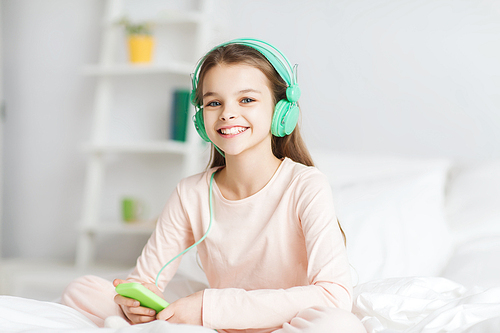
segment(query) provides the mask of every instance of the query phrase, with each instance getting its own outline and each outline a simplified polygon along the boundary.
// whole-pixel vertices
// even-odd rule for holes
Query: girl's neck
[[[226,199],[233,200],[239,200],[251,196],[259,191],[270,181],[282,162],[271,153],[257,158],[251,155],[241,156],[227,156],[226,161],[226,167],[216,174],[215,180],[222,194]]]

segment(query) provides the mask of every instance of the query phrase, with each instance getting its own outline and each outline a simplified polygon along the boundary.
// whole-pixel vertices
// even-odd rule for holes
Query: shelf
[[[157,18],[153,20],[154,24],[159,25],[173,24],[184,23],[200,23],[203,17],[202,13],[193,11],[186,11],[188,12],[180,11],[169,11],[159,15]]]
[[[165,153],[184,154],[188,152],[190,147],[189,147],[188,143],[169,140],[170,141],[155,141],[138,143],[116,144],[85,144],[83,149],[91,153]]]
[[[165,11],[157,16],[157,17],[141,21],[146,21],[150,22],[154,25],[162,25],[177,24],[188,23],[197,24],[201,22],[203,17],[202,13],[195,11]],[[103,23],[104,26],[116,26],[118,20],[111,22],[104,20]]]
[[[190,75],[194,70],[193,65],[189,63],[175,62],[170,62],[172,63],[162,65],[156,64],[131,64],[101,65],[86,65],[82,70],[82,74],[89,76],[111,76],[134,75],[157,74],[173,74]]]
[[[212,27],[206,19],[210,12],[208,0],[199,0],[197,6],[189,6],[190,10],[161,10],[149,17],[152,24],[158,28],[158,45],[169,48],[165,56],[147,64],[133,64],[124,59],[123,45],[126,34],[124,27],[117,24],[121,17],[132,8],[122,0],[106,0],[101,29],[102,37],[98,63],[84,65],[80,70],[81,74],[93,79],[95,86],[92,129],[90,139],[82,147],[87,154],[87,173],[84,195],[84,202],[76,254],[76,266],[83,269],[92,265],[96,254],[96,235],[150,235],[154,230],[155,221],[136,223],[121,222],[118,215],[114,221],[102,218],[103,195],[107,185],[105,179],[109,175],[107,168],[114,155],[107,154],[124,154],[119,156],[136,161],[155,162],[151,158],[168,159],[168,169],[160,170],[170,181],[175,181],[174,177],[186,177],[195,173],[204,158],[197,150],[203,147],[201,139],[196,135],[191,126],[186,135],[186,142],[167,140],[168,135],[159,135],[152,139],[126,136],[121,139],[110,137],[110,132],[113,128],[111,121],[119,128],[124,129],[124,124],[112,117],[114,110],[119,111],[121,102],[126,102],[123,93],[134,84],[141,83],[146,79],[161,79],[163,84],[171,85],[186,84],[196,67],[190,55],[202,53],[210,38]],[[168,99],[163,101],[162,110],[169,110],[170,105]],[[182,173],[169,175],[170,168],[180,169]],[[147,173],[146,165],[139,165],[140,169]],[[145,97],[139,94],[130,97],[139,99]],[[143,110],[137,110],[135,114],[141,114]],[[189,108],[189,114],[193,113],[193,108]],[[143,172],[133,169],[134,172]],[[167,54],[177,55],[171,57]]]
[[[129,223],[116,221],[114,222],[104,221],[98,225],[82,227],[82,231],[93,234],[113,234],[150,235],[154,231],[155,227],[155,222],[150,221]]]

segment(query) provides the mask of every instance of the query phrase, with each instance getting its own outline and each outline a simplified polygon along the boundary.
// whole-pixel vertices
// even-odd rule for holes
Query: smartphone
[[[147,307],[159,312],[161,311],[170,304],[140,283],[124,283],[116,286],[115,290],[119,294],[125,297],[131,298],[139,301],[141,306]]]

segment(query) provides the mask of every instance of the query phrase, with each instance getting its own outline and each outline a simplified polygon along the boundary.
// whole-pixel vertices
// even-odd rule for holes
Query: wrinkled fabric
[[[298,314],[290,323],[285,323],[282,329],[278,330],[272,333],[366,333],[365,329],[359,320],[354,314],[345,310],[331,307],[313,307],[300,311]]]
[[[415,277],[413,278],[394,278],[375,281],[363,284],[355,288],[355,295],[353,312],[363,323],[369,333],[390,332],[399,332],[412,333],[423,332],[427,333],[442,332],[469,332],[475,324],[477,329],[486,325],[481,323],[488,320],[500,317],[500,288],[493,288],[485,290],[478,288],[467,288],[448,279],[436,277]]]

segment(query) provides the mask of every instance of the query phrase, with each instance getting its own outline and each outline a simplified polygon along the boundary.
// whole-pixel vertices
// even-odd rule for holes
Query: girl
[[[193,101],[196,106],[195,125],[202,138],[213,143],[210,168],[205,172],[182,180],[167,202],[155,230],[138,260],[136,267],[127,280],[114,280],[114,286],[126,282],[140,282],[159,295],[175,274],[179,261],[174,261],[158,277],[158,288],[155,284],[155,275],[163,270],[162,265],[195,242],[205,238],[197,247],[210,287],[174,302],[158,314],[153,310],[139,306],[139,302],[116,294],[110,282],[94,277],[83,277],[69,285],[62,298],[63,303],[78,309],[101,326],[106,317],[118,314],[134,324],[157,320],[206,326],[225,333],[243,330],[254,332],[364,332],[363,326],[351,312],[352,288],[342,229],[337,222],[330,186],[325,176],[316,169],[297,128],[299,90],[296,81],[296,68],[292,68],[282,53],[269,44],[257,40],[239,39],[217,46],[202,59],[193,76]]]

